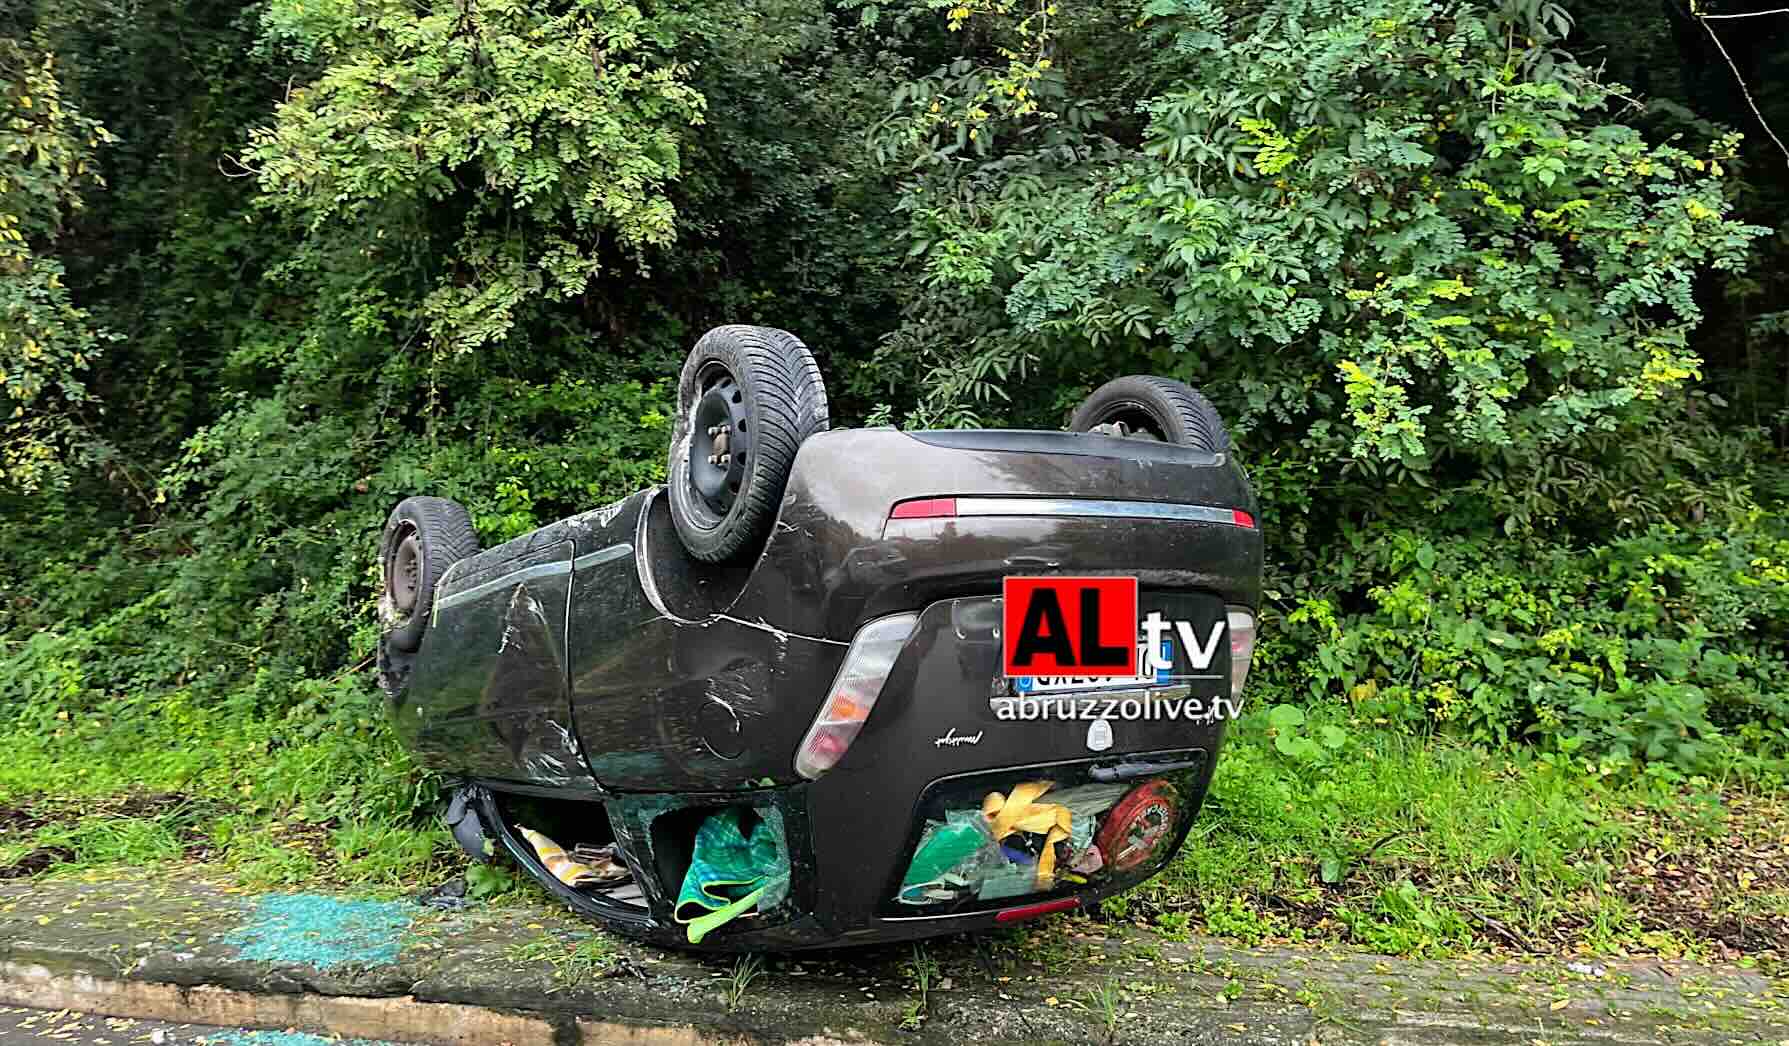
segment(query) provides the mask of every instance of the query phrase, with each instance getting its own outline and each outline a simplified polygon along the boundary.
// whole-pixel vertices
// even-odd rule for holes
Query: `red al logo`
[[[1172,672],[1177,659],[1168,653],[1171,648],[1183,652],[1185,662],[1195,674],[1209,671],[1226,633],[1227,620],[1221,615],[1202,636],[1194,622],[1167,619],[1155,611],[1138,621],[1138,580],[1133,577],[1006,577],[1003,584],[1003,673],[1010,677],[1066,676],[1131,678]]]
[[[1137,637],[1138,583],[1135,577],[1006,577],[1003,583],[1003,672],[1009,676],[1094,676],[1135,677],[1140,669]]]

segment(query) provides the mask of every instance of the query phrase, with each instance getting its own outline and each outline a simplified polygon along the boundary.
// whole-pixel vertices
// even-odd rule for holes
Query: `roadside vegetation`
[[[1788,170],[1701,26],[1650,5],[1447,0],[1158,0],[1114,4],[756,1],[723,3],[59,0],[0,12],[0,876],[196,863],[250,887],[340,884],[416,892],[464,869],[435,820],[437,788],[391,737],[371,680],[375,538],[392,503],[415,492],[461,499],[488,545],[661,476],[672,366],[704,328],[736,320],[792,329],[821,355],[839,423],[1057,426],[1088,389],[1124,372],[1171,374],[1206,391],[1227,417],[1262,501],[1269,588],[1249,697],[1194,837],[1171,871],[1098,916],[1252,940],[1336,940],[1387,952],[1630,950],[1778,962],[1789,936],[1789,523]],[[1726,21],[1720,30],[1767,120],[1789,127],[1789,46]],[[474,893],[516,889],[501,872],[479,872]]]

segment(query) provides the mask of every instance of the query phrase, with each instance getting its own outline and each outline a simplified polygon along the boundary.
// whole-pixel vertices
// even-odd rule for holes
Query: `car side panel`
[[[843,655],[845,644],[793,635],[762,623],[717,612],[681,617],[659,599],[650,574],[652,528],[642,524],[654,505],[649,497],[627,554],[580,553],[574,577],[570,617],[570,681],[572,712],[591,772],[606,789],[687,791],[743,789],[767,777],[782,780],[790,774],[793,753],[812,716],[817,693],[829,683]]]
[[[436,596],[433,625],[426,634],[406,701],[393,711],[400,729],[428,765],[480,777],[562,787],[592,786],[569,717],[565,678],[565,627],[574,545],[562,540],[474,571],[456,570]]]

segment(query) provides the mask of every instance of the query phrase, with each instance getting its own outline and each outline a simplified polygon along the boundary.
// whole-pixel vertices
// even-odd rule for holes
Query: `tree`
[[[82,189],[103,184],[94,166],[94,150],[113,139],[109,132],[65,100],[56,57],[41,34],[0,35],[0,416],[0,481],[28,491],[60,479],[69,462],[98,440],[87,418],[103,409],[90,394],[85,379],[108,334],[94,326],[88,312],[75,304],[65,283],[66,268],[51,252],[69,217],[82,207]],[[0,27],[0,32],[18,32],[21,26]]]

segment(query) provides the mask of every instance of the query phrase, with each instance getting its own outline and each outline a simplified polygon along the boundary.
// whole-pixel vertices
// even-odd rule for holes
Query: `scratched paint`
[[[248,922],[226,938],[226,943],[236,946],[242,959],[311,966],[320,970],[343,965],[376,965],[394,962],[399,954],[401,937],[411,923],[410,907],[401,903],[351,900],[315,895],[279,895],[259,898]]]

